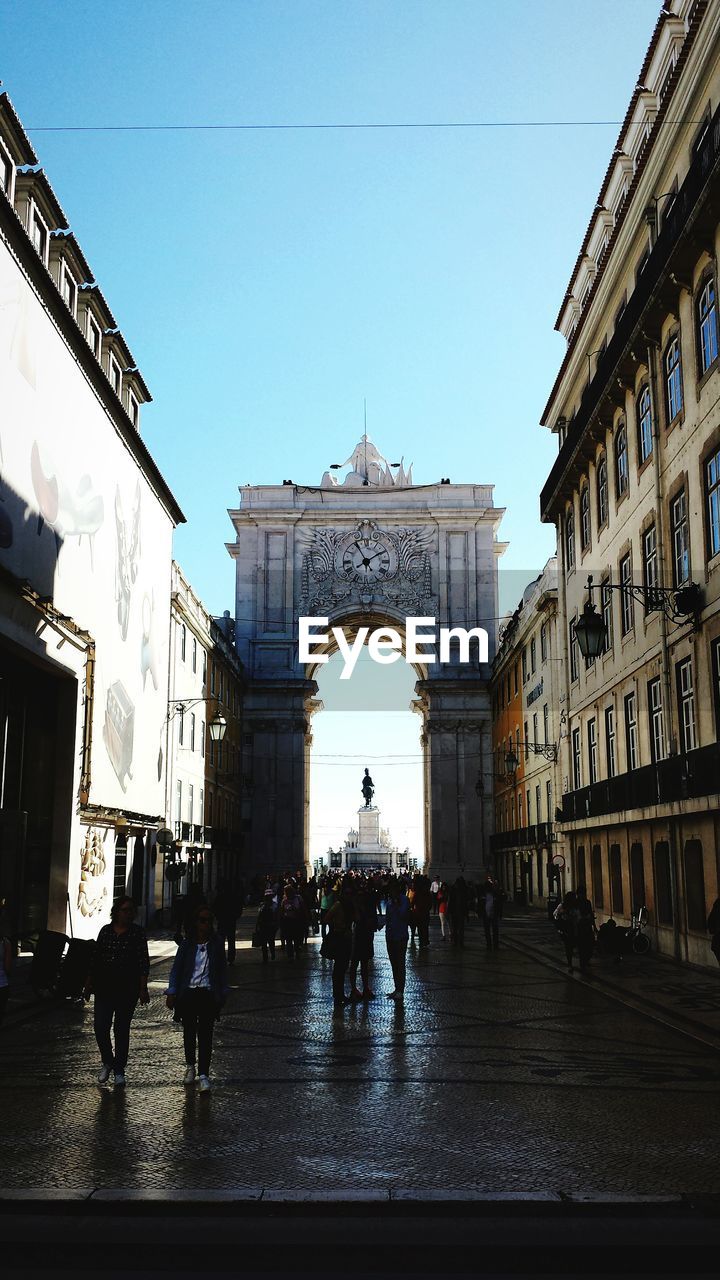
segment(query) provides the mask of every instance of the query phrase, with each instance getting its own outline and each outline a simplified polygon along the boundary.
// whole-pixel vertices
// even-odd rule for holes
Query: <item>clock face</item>
[[[394,576],[397,571],[397,553],[391,540],[381,535],[374,534],[367,536],[352,534],[343,539],[337,552],[336,565],[338,575],[347,581],[360,584],[381,582]]]

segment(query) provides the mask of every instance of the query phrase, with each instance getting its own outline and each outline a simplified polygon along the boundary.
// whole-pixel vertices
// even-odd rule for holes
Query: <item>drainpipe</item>
[[[659,429],[657,355],[659,344],[646,338],[654,445],[653,450],[654,460],[653,464],[656,516],[658,568],[658,584],[664,590],[667,578],[665,561],[664,512],[664,492],[660,461],[660,433]],[[668,745],[668,755],[676,755],[678,743],[675,721],[671,676],[668,634],[668,620],[663,609],[660,616],[661,635],[661,668],[664,710]],[[675,958],[679,961],[682,957],[680,923],[680,897],[679,892],[680,878],[679,855],[675,817],[671,814],[668,819],[668,839],[670,855],[670,878],[673,919],[673,946]]]

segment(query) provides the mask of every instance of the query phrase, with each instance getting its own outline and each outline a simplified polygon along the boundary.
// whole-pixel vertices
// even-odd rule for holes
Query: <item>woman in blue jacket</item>
[[[175,1017],[183,1023],[186,1068],[184,1078],[184,1085],[193,1085],[196,1077],[195,1060],[197,1048],[199,1090],[206,1093],[211,1087],[209,1077],[214,1025],[228,992],[225,951],[223,943],[213,931],[211,911],[206,904],[197,908],[189,937],[180,943],[171,972],[166,995],[167,1008],[176,1010]]]

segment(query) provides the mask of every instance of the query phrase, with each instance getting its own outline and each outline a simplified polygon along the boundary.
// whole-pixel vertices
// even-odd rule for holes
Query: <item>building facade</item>
[[[669,0],[661,12],[556,324],[568,341],[567,351],[544,413],[543,424],[558,434],[559,454],[541,494],[542,517],[558,527],[559,628],[565,675],[559,703],[566,731],[561,741],[562,827],[570,852],[575,883],[586,885],[600,919],[611,915],[622,922],[644,905],[659,950],[701,964],[714,964],[705,929],[706,915],[718,892],[720,817],[720,379],[717,288],[720,194],[720,3],[716,0]],[[599,655],[586,663],[580,645],[588,596],[603,625]]]
[[[176,844],[166,851],[158,882],[159,902],[166,911],[194,882],[211,894],[222,877],[237,882],[242,876],[241,790],[242,786],[242,667],[236,654],[227,618],[215,621],[191,587],[176,561],[172,566],[169,702],[166,727],[167,757],[165,813]]]
[[[0,98],[0,693],[0,895],[7,899],[7,927],[18,937],[47,927],[88,937],[107,921],[113,896],[128,889],[146,911],[154,900],[154,833],[164,814],[164,743],[167,702],[172,528],[184,518],[140,436],[140,407],[150,397],[58,203],[6,95]]]
[[[571,877],[565,862],[565,843],[555,824],[560,726],[558,694],[562,676],[562,659],[558,651],[557,624],[557,560],[552,557],[536,580],[529,584],[517,609],[502,630],[492,676],[495,828],[491,843],[494,867],[509,895],[532,906],[544,906],[571,884]]]

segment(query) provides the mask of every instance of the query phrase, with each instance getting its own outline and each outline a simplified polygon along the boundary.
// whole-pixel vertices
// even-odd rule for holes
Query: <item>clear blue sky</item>
[[[554,531],[539,525],[538,494],[555,454],[554,440],[537,425],[565,348],[553,326],[619,127],[265,132],[35,132],[41,126],[623,119],[659,10],[660,0],[238,0],[92,0],[17,0],[0,8],[0,74],[155,399],[143,412],[142,433],[189,519],[176,536],[175,554],[212,612],[234,607],[232,563],[224,551],[239,483],[318,482],[328,463],[346,458],[361,434],[363,397],[368,399],[368,430],[385,456],[415,461],[414,479],[495,483],[495,504],[506,507],[503,603],[512,606],[554,549]],[[407,667],[387,668],[386,717],[344,713],[316,717],[312,786],[313,854],[344,837],[357,807],[362,763],[330,764],[344,754],[388,755],[374,767],[380,804],[398,842],[421,852],[420,765],[399,765],[399,754],[418,750],[419,720],[405,709],[413,686]],[[320,694],[334,706],[333,677],[328,668]]]
[[[35,126],[80,125],[622,118],[659,10],[659,0],[502,0],[142,0],[101,4],[79,0],[15,0],[0,12],[0,74],[155,398],[143,414],[143,434],[189,519],[176,540],[176,555],[204,601],[215,613],[233,605],[232,565],[222,546],[232,533],[225,512],[242,482],[318,481],[327,463],[347,456],[361,432],[363,397],[367,397],[369,431],[385,455],[415,460],[415,478],[491,481],[507,514],[501,534],[512,543],[504,567],[519,570],[518,587],[552,553],[552,531],[538,526],[538,492],[554,456],[554,445],[537,423],[565,346],[552,327],[618,130],[613,127],[509,130],[213,133],[40,133]]]

